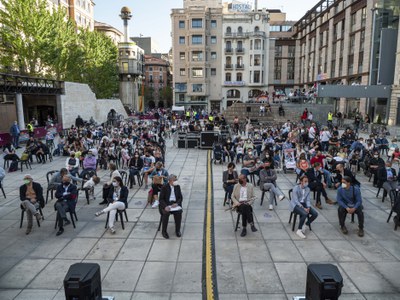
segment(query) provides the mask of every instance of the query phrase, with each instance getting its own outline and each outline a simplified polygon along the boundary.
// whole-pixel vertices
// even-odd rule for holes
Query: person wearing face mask
[[[79,159],[75,157],[75,152],[73,151],[70,152],[70,157],[66,159],[66,166],[67,170],[72,174],[70,175],[76,176],[78,176],[77,175],[79,171]]]
[[[40,184],[33,181],[33,179],[31,175],[28,174],[23,177],[24,184],[20,186],[19,192],[20,196],[21,204],[21,208],[27,212],[27,217],[28,223],[26,233],[27,235],[31,232],[33,224],[33,215],[37,218],[38,221],[42,220],[42,217],[38,210],[40,206],[42,209],[45,204],[43,194],[43,190]]]
[[[325,187],[326,189],[326,185],[322,180],[323,172],[321,171],[321,167],[320,163],[316,162],[315,164],[314,162],[314,167],[307,170],[306,174],[310,183],[309,184],[311,191],[316,191],[317,195],[316,196],[316,204],[315,206],[320,209],[322,209],[321,202],[321,193],[325,199],[326,204],[334,204],[335,202],[329,199],[326,192]]]
[[[144,165],[143,166],[143,180],[145,184],[145,189],[149,188],[148,187],[148,177],[154,169],[155,167],[155,159],[150,153],[147,149],[145,152],[145,155],[142,157]]]
[[[138,151],[136,151],[133,156],[129,163],[129,175],[130,189],[133,188],[134,178],[134,177],[139,175],[140,177],[140,173],[143,167],[143,160],[140,156]]]
[[[399,186],[398,179],[396,175],[396,170],[392,167],[392,163],[388,161],[387,163],[386,161],[386,166],[384,167],[379,168],[377,172],[378,182],[378,188],[383,188],[388,195],[389,195],[392,200],[394,200],[391,191],[397,189]]]
[[[374,152],[373,157],[370,161],[370,163],[369,167],[370,171],[373,175],[373,184],[376,188],[378,184],[378,176],[377,178],[378,173],[378,169],[385,166],[385,163],[383,159],[381,158],[380,157],[378,152]]]
[[[231,138],[228,138],[223,144],[223,150],[222,154],[223,158],[223,162],[225,162],[227,156],[229,158],[230,162],[233,162],[234,160],[235,153],[233,147],[234,149],[234,146],[231,140]]]
[[[181,238],[181,232],[180,232],[182,216],[182,204],[183,198],[180,186],[177,180],[177,176],[172,174],[168,176],[168,184],[166,184],[161,188],[159,200],[159,210],[162,217],[162,235],[165,239],[169,239],[169,236],[167,230],[170,213],[174,215],[176,236]]]
[[[300,238],[304,239],[306,238],[305,233],[305,228],[303,228],[304,222],[309,228],[311,224],[318,216],[317,211],[311,206],[310,195],[310,189],[308,186],[308,176],[304,175],[300,177],[300,184],[296,185],[293,189],[292,196],[289,206],[290,211],[296,213],[300,216],[299,224],[296,233]],[[307,222],[305,222],[307,218]]]
[[[261,191],[268,191],[270,192],[269,201],[270,199],[269,210],[273,210],[274,198],[278,197],[280,201],[284,199],[285,198],[284,194],[280,191],[276,184],[277,175],[275,170],[270,168],[270,163],[265,163],[265,167],[260,172],[260,187]]]
[[[96,171],[97,161],[91,150],[89,150],[83,161],[83,169],[80,175],[81,178],[85,178],[86,174],[92,171]]]
[[[364,216],[363,212],[362,199],[360,190],[357,186],[351,185],[351,178],[345,176],[342,180],[341,186],[338,190],[337,195],[337,201],[339,205],[338,210],[339,223],[343,234],[347,234],[348,231],[345,225],[345,221],[347,213],[352,214],[357,214],[359,227],[358,234],[359,238],[364,236]]]
[[[54,207],[57,212],[57,222],[60,230],[56,234],[57,236],[61,235],[64,231],[63,227],[70,224],[70,222],[67,217],[66,212],[71,212],[75,211],[75,209],[78,193],[77,187],[71,183],[71,178],[68,176],[64,176],[62,179],[62,185],[59,185],[56,190],[55,197],[57,198],[57,202],[55,203]]]
[[[242,175],[243,173],[246,177],[251,173],[251,169],[256,166],[256,159],[254,155],[253,156],[253,152],[250,148],[250,150],[248,150],[247,155],[244,156],[243,161],[241,172]]]
[[[230,201],[234,186],[238,181],[238,175],[236,171],[235,170],[235,164],[232,162],[230,162],[227,167],[227,170],[223,172],[223,186],[224,190],[228,193],[227,196],[228,201]]]
[[[110,187],[109,192],[107,199],[109,205],[104,209],[94,214],[96,217],[109,212],[109,217],[108,226],[111,233],[115,235],[114,223],[117,210],[123,210],[128,208],[127,197],[128,199],[129,191],[125,185],[124,187],[122,179],[120,176],[113,177],[111,189]]]
[[[110,175],[110,180],[106,183],[103,186],[103,201],[99,203],[99,205],[103,205],[108,203],[107,199],[109,194],[109,191],[112,186],[112,183],[115,177],[122,177],[120,173],[117,169],[116,165],[113,163],[109,163]]]
[[[253,210],[252,205],[255,199],[254,188],[252,184],[247,182],[247,178],[244,174],[240,174],[239,177],[238,184],[235,185],[232,195],[233,206],[232,209],[235,209],[242,214],[242,228],[241,237],[247,236],[247,223],[250,223],[251,228],[252,232],[258,231],[254,225]]]
[[[163,169],[163,164],[162,162],[158,162],[155,164],[155,168],[149,176],[152,181],[153,199],[152,208],[154,208],[158,207],[159,203],[158,198],[158,193],[159,193],[162,186],[167,183],[168,173],[168,172],[164,167]]]

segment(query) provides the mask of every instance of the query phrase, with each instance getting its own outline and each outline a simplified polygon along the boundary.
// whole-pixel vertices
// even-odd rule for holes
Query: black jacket
[[[161,188],[161,190],[159,198],[159,205],[161,209],[166,209],[164,208],[171,205],[175,202],[170,202],[171,188],[171,187],[168,183]],[[182,204],[183,198],[179,184],[178,186],[174,186],[174,191],[176,199],[175,203],[182,207]]]
[[[356,179],[350,170],[346,169],[344,169],[344,176],[347,176],[351,178],[351,185],[356,185],[360,186],[360,182]],[[337,174],[334,180],[335,183],[337,183],[341,182],[342,178],[342,177],[341,173],[335,173]]]
[[[36,199],[40,205],[40,206],[42,209],[45,205],[45,203],[43,195],[43,189],[39,183],[34,182],[32,183],[33,187],[34,192],[35,190],[36,195]],[[26,193],[27,189],[27,185],[23,184],[25,185],[20,186],[20,200],[22,201],[27,200]]]
[[[134,158],[131,158],[129,165],[130,168],[134,168],[138,170],[141,170],[143,167],[143,159],[139,157],[137,160],[133,157]]]
[[[70,183],[66,191],[70,194],[64,196],[63,194],[65,191],[65,189],[63,185],[58,185],[56,190],[55,197],[57,198],[57,202],[64,201],[66,201],[70,211],[71,212],[75,211],[75,208],[78,197],[78,193],[77,186],[71,183]]]
[[[127,202],[129,191],[127,187],[125,186],[124,185],[121,189],[118,201],[122,202],[125,204],[125,208],[128,208],[128,202]],[[114,190],[114,186],[111,185],[107,199],[109,203],[112,203],[114,201],[113,198]]]
[[[322,172],[321,170],[319,171],[317,177],[315,174],[315,169],[313,168],[309,168],[311,169],[308,169],[305,175],[308,177],[309,183],[316,182],[322,182]]]

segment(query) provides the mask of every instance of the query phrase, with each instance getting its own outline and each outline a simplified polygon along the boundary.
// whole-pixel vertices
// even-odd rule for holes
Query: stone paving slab
[[[27,299],[32,300],[65,299],[62,281],[70,265],[76,262],[96,262],[101,266],[103,295],[113,295],[117,299],[202,299],[201,280],[202,276],[204,208],[206,203],[207,151],[194,149],[176,149],[169,145],[167,153],[167,166],[170,172],[178,175],[184,198],[183,209],[182,238],[177,238],[174,233],[174,220],[170,218],[169,228],[170,240],[165,240],[157,230],[160,216],[157,209],[146,207],[147,191],[137,186],[130,190],[128,214],[129,222],[125,222],[125,231],[116,223],[117,232],[112,236],[105,228],[105,215],[95,219],[94,213],[100,209],[101,184],[95,190],[97,200],[86,203],[84,196],[80,194],[77,210],[79,220],[75,229],[71,226],[66,227],[63,235],[56,238],[54,200],[50,200],[43,210],[45,218],[39,229],[34,222],[32,234],[25,236],[26,220],[20,230],[19,225],[20,215],[18,188],[22,183],[23,172],[7,173],[4,183],[7,199],[0,198],[0,299]],[[256,187],[257,200],[254,205],[254,214],[258,233],[249,232],[245,238],[240,237],[241,228],[235,233],[236,213],[227,212],[223,206],[222,172],[226,169],[226,165],[213,165],[214,228],[215,236],[216,270],[219,298],[232,300],[289,299],[295,295],[304,295],[307,264],[314,262],[332,263],[338,266],[345,281],[341,299],[399,299],[400,285],[397,271],[400,267],[400,230],[393,231],[393,222],[386,223],[390,204],[376,197],[376,190],[364,175],[357,175],[361,182],[365,213],[365,238],[357,237],[357,217],[354,224],[347,220],[349,233],[346,237],[338,230],[337,207],[324,204],[311,232],[307,232],[307,240],[302,240],[293,233],[289,221],[288,200],[280,201],[273,211],[268,210],[268,193],[262,206],[260,204],[261,191]],[[66,160],[57,156],[51,164],[43,165],[33,164],[32,176],[46,188],[45,173],[51,169],[61,169]],[[294,185],[295,175],[280,173],[278,177],[278,185],[286,196]],[[107,181],[108,171],[100,170],[98,176]],[[335,199],[335,190],[328,190],[328,195]]]

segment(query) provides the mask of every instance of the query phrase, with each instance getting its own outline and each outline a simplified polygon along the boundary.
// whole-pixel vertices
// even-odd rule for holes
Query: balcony
[[[239,70],[243,70],[244,68],[244,64],[236,64],[236,69]]]
[[[233,65],[231,64],[225,64],[225,70],[232,70],[233,69]]]
[[[237,86],[235,87],[245,86],[245,82],[243,81],[224,81],[223,85],[226,86]]]
[[[225,48],[225,54],[233,54],[233,48]]]
[[[244,48],[236,48],[236,53],[239,54],[244,54],[245,50]]]

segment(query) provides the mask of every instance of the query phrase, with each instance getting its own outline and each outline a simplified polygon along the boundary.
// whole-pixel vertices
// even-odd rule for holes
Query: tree
[[[160,98],[164,100],[168,103],[170,102],[172,103],[173,96],[172,92],[172,88],[169,86],[165,86],[167,87],[162,88],[160,92]]]
[[[87,83],[99,98],[109,98],[118,91],[118,71],[117,67],[118,51],[111,39],[103,34],[86,30],[81,28],[77,29],[74,21],[66,18],[66,10],[60,6],[49,9],[47,0],[0,0],[5,7],[4,11],[0,10],[0,22],[3,26],[0,31],[0,71],[16,71],[22,74],[68,81],[74,81]]]

